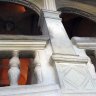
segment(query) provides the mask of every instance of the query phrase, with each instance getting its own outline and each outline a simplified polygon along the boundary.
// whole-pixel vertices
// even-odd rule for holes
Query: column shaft
[[[51,59],[50,61],[52,54],[52,50],[50,44],[48,44],[45,50],[43,50],[39,51],[40,59],[42,71],[43,84],[56,84],[57,80],[56,77],[55,69],[54,71],[54,66],[52,64]]]
[[[44,18],[43,22],[44,20],[43,24],[44,28],[43,26],[42,28],[43,34],[47,34],[48,35],[49,33],[50,40],[52,45],[53,53],[64,54],[71,55],[75,55],[75,52],[72,46],[71,41],[70,41],[63,25],[60,18],[59,19],[59,15],[60,13],[52,11],[49,11],[43,10],[43,20]],[[40,25],[42,26],[42,24]]]
[[[35,51],[35,60],[34,58],[35,69],[34,70],[37,82],[37,84],[43,83],[42,82],[42,75],[41,71],[42,73],[41,68],[40,59],[39,55],[39,51]]]

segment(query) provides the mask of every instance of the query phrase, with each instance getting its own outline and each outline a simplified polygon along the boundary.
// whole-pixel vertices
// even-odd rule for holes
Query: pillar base
[[[63,91],[63,92],[68,91],[70,92],[71,90],[76,91],[81,91],[81,92],[89,90],[96,90],[96,80],[92,78],[92,77],[89,71],[87,66],[88,60],[88,59],[77,56],[69,56],[58,54],[56,54],[52,56],[52,60],[53,60],[56,67],[58,78],[59,76],[59,82],[60,86]]]

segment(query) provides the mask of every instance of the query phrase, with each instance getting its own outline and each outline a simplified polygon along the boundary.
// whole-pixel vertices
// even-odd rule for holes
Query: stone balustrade
[[[30,78],[28,78],[29,81],[28,82],[30,82],[31,84],[40,84],[42,80],[42,76],[41,76],[41,63],[40,63],[40,58],[39,57],[40,57],[39,55],[40,55],[40,53],[38,53],[38,50],[42,50],[42,51],[46,49],[46,46],[49,39],[49,38],[48,36],[32,36],[30,37],[30,36],[18,36],[17,38],[16,36],[4,36],[2,37],[1,35],[0,38],[2,39],[4,37],[4,40],[0,40],[0,58],[5,58],[5,57],[9,59],[9,58],[12,58],[9,60],[9,66],[10,66],[9,70],[8,70],[8,78],[9,78],[10,84],[11,86],[17,86],[18,85],[18,81],[20,76],[20,69],[19,66],[20,66],[20,60],[19,57],[22,58],[22,55],[24,58],[26,57],[26,58],[32,58],[32,62],[31,62],[31,59],[30,59],[31,64],[30,65],[34,66],[35,65],[35,68],[34,69],[32,69],[32,72],[30,72],[29,69],[28,72],[32,73],[31,76],[28,75]],[[33,73],[32,72],[34,72],[35,73],[35,77],[37,78],[35,79],[36,82],[35,83],[32,83],[33,81],[31,82],[31,79],[34,78],[34,77],[32,77],[33,75],[32,75]],[[26,54],[26,50],[27,52],[30,52]],[[34,53],[35,52],[35,56],[33,56]],[[15,38],[13,40],[10,39]],[[28,55],[28,54],[31,54],[31,55]],[[24,57],[24,56],[26,56]],[[35,59],[33,60],[33,59]],[[21,54],[22,53],[22,54]],[[39,54],[39,55],[38,55]],[[27,57],[28,56],[28,57]],[[31,57],[30,56],[31,56]],[[32,78],[31,78],[32,77]],[[29,79],[30,79],[30,80]],[[29,84],[29,83],[28,83]],[[8,84],[9,85],[9,84]]]
[[[31,76],[32,77],[29,77],[33,79],[37,81],[34,81],[38,84],[40,84],[42,81],[42,79],[41,67],[40,63],[39,52],[37,51],[31,53],[32,52],[28,53],[30,52],[23,51],[22,53],[22,57],[21,54],[21,52],[17,51],[19,50],[15,50],[12,52],[12,56],[10,60],[9,61],[9,66],[8,75],[10,83],[10,86],[18,86],[18,82],[20,77],[20,61],[19,56],[21,58],[25,56],[28,56],[29,59],[34,57],[34,59],[35,60],[31,61],[31,66],[36,66],[34,67],[36,68],[32,69],[35,74],[34,73],[35,77]],[[35,56],[33,56],[33,53],[35,53]],[[32,79],[31,83],[34,83]],[[30,55],[30,54],[31,54],[31,58]],[[25,53],[27,54],[24,54]]]

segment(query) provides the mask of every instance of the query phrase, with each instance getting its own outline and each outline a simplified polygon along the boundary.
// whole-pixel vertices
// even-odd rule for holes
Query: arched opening
[[[24,36],[26,36],[28,40],[28,36],[32,36],[36,35],[34,36],[42,35],[42,31],[41,33],[39,26],[38,25],[39,17],[38,8],[35,10],[36,5],[34,8],[33,4],[31,7],[31,3],[26,1],[27,0],[19,0],[15,1],[17,0],[10,1],[12,0],[7,1],[9,0],[0,0],[0,35],[1,37],[3,40],[7,38],[7,36],[12,36],[11,40],[12,39],[16,39],[15,36],[17,36],[19,37],[20,34],[20,40],[24,39]],[[20,60],[20,77],[19,82],[18,80],[19,85],[23,85],[30,84],[30,75],[32,76],[32,74],[30,74],[34,69],[29,69],[33,66],[30,65],[33,64],[33,55],[32,53],[34,52],[30,52],[25,50],[24,52],[20,52],[21,56],[19,56]],[[9,61],[12,57],[12,52],[9,52],[9,50],[7,55],[7,52],[3,52],[3,54],[0,50],[0,87],[9,86],[10,84],[8,75],[9,65]],[[2,38],[4,35],[5,37],[6,38]],[[24,3],[22,2],[24,1]],[[33,67],[34,68],[34,64]]]
[[[41,34],[38,24],[39,16],[33,9],[23,5],[11,2],[0,2],[0,34],[15,35],[41,35]]]
[[[80,37],[96,37],[96,22],[92,20],[81,15],[78,15],[74,13],[62,13],[60,17],[62,18],[62,22],[66,30],[66,32],[67,32],[70,39],[75,36]]]

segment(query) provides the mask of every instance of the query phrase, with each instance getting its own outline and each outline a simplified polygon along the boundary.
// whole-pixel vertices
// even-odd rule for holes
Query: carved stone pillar
[[[41,83],[46,84],[56,84],[57,82],[56,74],[54,68],[55,70],[53,63],[51,61],[52,51],[50,43],[46,46],[45,50],[40,50],[39,52],[40,60],[42,71],[42,76],[43,82]]]
[[[61,21],[61,18],[59,17],[60,13],[56,11],[55,13],[55,11],[51,11],[43,10],[42,14],[41,15],[41,21],[42,25],[41,23],[40,25],[42,29],[43,34],[45,35],[49,35],[50,41],[52,46],[53,52],[53,53],[60,54],[75,55],[75,52],[72,46],[71,41],[70,41],[63,25]]]
[[[38,84],[40,84],[42,82],[42,78],[41,67],[39,54],[39,51],[35,51],[35,57],[34,61],[35,67],[34,72],[36,77],[37,83]]]
[[[42,73],[43,83],[46,84],[57,84],[55,83],[59,82],[57,78],[58,78],[58,75],[55,75],[58,73],[55,73],[57,69],[56,68],[54,62],[53,60],[53,62],[49,62],[51,58],[51,56],[55,55],[59,55],[62,54],[62,56],[70,55],[75,55],[75,52],[66,32],[61,21],[61,18],[59,17],[60,13],[59,12],[44,10],[43,11],[41,14],[40,23],[39,21],[43,35],[46,35],[44,36],[48,35],[50,39],[49,42],[49,43],[46,48],[45,50],[40,51],[40,58],[42,69]],[[63,57],[59,57],[61,58]]]
[[[52,55],[52,49],[49,47],[51,47],[49,43],[44,50],[39,50],[35,52],[35,56],[34,61],[35,67],[34,71],[36,78],[36,80],[33,76],[33,83],[35,79],[36,81],[37,79],[37,84],[56,84],[56,78],[54,69],[53,65],[51,65],[50,59]]]
[[[18,81],[20,74],[20,68],[19,70],[20,61],[18,55],[18,51],[14,51],[13,53],[13,57],[11,58],[9,63],[10,67],[9,71],[8,72],[10,83],[11,86],[15,86],[18,85]]]

